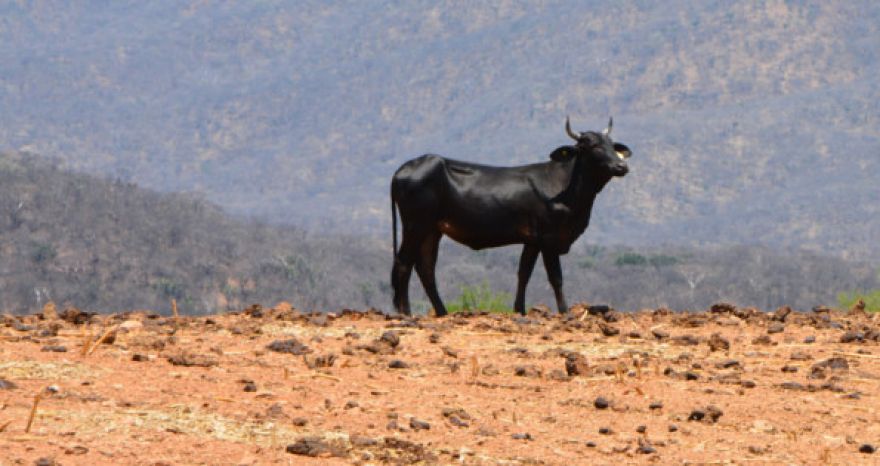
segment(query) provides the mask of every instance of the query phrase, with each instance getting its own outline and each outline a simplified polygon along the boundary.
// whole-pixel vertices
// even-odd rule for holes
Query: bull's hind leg
[[[418,249],[418,244],[414,242],[405,235],[399,251],[396,256],[391,275],[391,281],[394,294],[393,303],[398,313],[407,315],[411,315],[411,310],[408,292],[412,269],[417,257]]]
[[[559,254],[551,251],[545,250],[541,253],[549,281],[554,292],[559,313],[568,313],[568,306],[563,291],[563,279],[559,256]]]
[[[440,232],[434,232],[427,235],[423,240],[421,244],[419,257],[416,262],[416,270],[435,311],[435,315],[439,317],[445,316],[447,312],[437,290],[435,276],[435,270],[440,240],[442,236]]]

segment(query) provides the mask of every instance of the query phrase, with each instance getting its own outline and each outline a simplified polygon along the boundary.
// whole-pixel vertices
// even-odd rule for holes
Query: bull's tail
[[[397,222],[397,215],[396,200],[394,194],[393,183],[392,185],[390,196],[391,200],[391,204],[393,240],[393,253],[394,263],[397,263],[398,259]]]

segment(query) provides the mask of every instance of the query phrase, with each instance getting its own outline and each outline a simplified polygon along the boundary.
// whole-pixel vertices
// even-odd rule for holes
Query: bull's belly
[[[479,222],[480,221],[464,223],[451,220],[440,220],[437,225],[441,232],[452,239],[473,249],[482,249],[537,241],[537,233],[527,225],[501,225],[497,223]]]

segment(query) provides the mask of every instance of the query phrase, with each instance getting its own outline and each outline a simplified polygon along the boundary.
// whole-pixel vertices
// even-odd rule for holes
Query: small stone
[[[395,348],[399,345],[400,339],[397,333],[393,331],[385,331],[378,340],[389,345],[390,347]]]
[[[784,323],[778,322],[774,322],[769,325],[767,329],[767,333],[770,334],[781,333],[784,331],[785,327]]]
[[[41,348],[42,353],[43,352],[66,352],[68,351],[66,347],[61,345],[46,345]]]
[[[287,446],[286,449],[287,453],[304,456],[315,457],[341,457],[345,456],[345,452],[341,449],[330,444],[318,437],[304,437],[299,439],[294,443]]]
[[[403,361],[398,359],[393,359],[395,360],[390,361],[388,365],[389,369],[406,369],[410,367],[409,364]]]
[[[429,423],[425,421],[412,417],[409,422],[410,427],[415,431],[428,430],[431,428]]]
[[[132,355],[132,361],[137,362],[145,362],[149,361],[149,357],[146,355],[138,353],[136,353]]]
[[[248,392],[255,392],[257,391],[257,387],[255,383],[251,381],[244,384],[243,391]]]
[[[661,340],[668,339],[670,335],[671,334],[667,331],[660,329],[655,329],[651,331],[653,335],[656,339]]]
[[[719,332],[712,334],[707,342],[709,346],[711,352],[718,351],[726,351],[730,349],[730,345],[729,341],[721,336]]]
[[[656,402],[652,402],[649,406],[649,409],[654,410],[658,410],[663,408],[664,406],[664,404],[660,401],[654,401]]]
[[[597,443],[593,441],[587,441],[586,443],[585,441],[585,446],[589,448],[595,448],[597,445]]]
[[[816,337],[811,335],[804,338],[803,342],[806,344],[811,344],[816,342]]]
[[[645,433],[647,429],[648,428],[644,425],[641,425],[636,428],[637,433]]]
[[[611,428],[607,427],[601,427],[598,432],[603,435],[610,435],[614,432],[613,431]]]
[[[570,353],[566,356],[565,365],[566,373],[570,376],[586,376],[589,372],[589,363],[586,357],[578,353]]]
[[[266,348],[272,351],[283,353],[288,353],[294,355],[301,355],[310,353],[312,351],[307,347],[294,338],[283,340],[276,340],[269,344]]]
[[[740,382],[740,385],[745,388],[754,388],[756,387],[756,383],[754,381],[748,380],[744,380]]]
[[[350,400],[348,401],[347,401],[343,408],[344,410],[348,410],[356,408],[360,406],[358,402],[354,400]]]
[[[849,331],[842,335],[840,341],[842,343],[847,343],[860,342],[864,341],[864,334],[861,332],[853,331]]]
[[[610,406],[610,402],[606,399],[605,398],[600,396],[595,399],[594,404],[594,408],[602,410],[606,409]]]
[[[302,427],[307,425],[308,424],[308,420],[306,418],[302,417],[296,417],[291,420],[292,425],[296,426],[297,427]]]
[[[52,458],[43,457],[38,459],[34,462],[34,466],[55,466],[59,464]]]
[[[613,336],[620,334],[620,330],[614,326],[608,325],[602,322],[598,322],[598,326],[601,331],[603,335],[608,337]]]
[[[781,368],[782,373],[783,372],[788,373],[794,373],[798,371],[798,367],[790,365],[786,365]]]
[[[541,369],[534,365],[525,365],[523,366],[518,366],[515,368],[514,375],[522,377],[532,377],[534,378],[541,377],[542,373]]]
[[[441,336],[440,334],[435,332],[436,333],[432,333],[429,337],[429,342],[433,344],[439,343]]]
[[[533,437],[528,433],[513,433],[511,437],[516,440],[533,440]]]
[[[679,430],[677,425],[673,424],[670,424],[668,427],[668,431],[671,432],[676,432]]]
[[[859,452],[862,453],[868,454],[872,454],[876,452],[876,447],[870,444],[865,443],[867,444],[862,444],[859,449]]]

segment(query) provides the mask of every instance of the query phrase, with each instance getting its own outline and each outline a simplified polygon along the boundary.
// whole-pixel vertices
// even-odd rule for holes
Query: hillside
[[[561,124],[570,113],[577,128],[602,128],[609,114],[615,115],[615,136],[634,148],[631,174],[601,195],[589,241],[637,246],[758,244],[772,248],[796,248],[858,260],[880,260],[880,193],[875,186],[880,167],[879,3],[870,1],[664,2],[567,2],[563,1],[439,2],[415,1],[183,2],[160,0],[148,2],[9,2],[0,7],[0,148],[22,149],[55,157],[77,170],[114,176],[155,190],[198,192],[235,214],[320,231],[384,234],[388,231],[387,185],[391,172],[405,159],[428,151],[501,165],[538,161],[566,140]]]
[[[231,217],[214,204],[194,195],[157,193],[126,182],[106,180],[60,169],[51,161],[30,153],[8,152],[0,155],[0,311],[24,312],[38,310],[48,301],[103,311],[127,309],[150,309],[168,312],[170,299],[177,299],[184,314],[237,310],[251,304],[289,301],[301,309],[390,308],[391,235],[378,239],[332,234],[309,234],[300,230],[245,221]],[[835,304],[838,291],[880,288],[876,271],[869,263],[847,261],[797,250],[776,250],[745,246],[710,248],[625,248],[585,243],[581,249],[562,258],[570,302],[608,303],[625,310],[666,306],[681,309],[704,309],[720,300],[769,310],[785,304],[804,310],[819,304]],[[458,299],[464,287],[484,287],[493,293],[513,293],[519,248],[474,252],[446,240],[441,252],[438,271],[441,293],[448,303]],[[541,266],[537,267],[527,295],[528,303],[554,303]],[[429,308],[416,278],[412,282],[414,306],[423,313]]]

